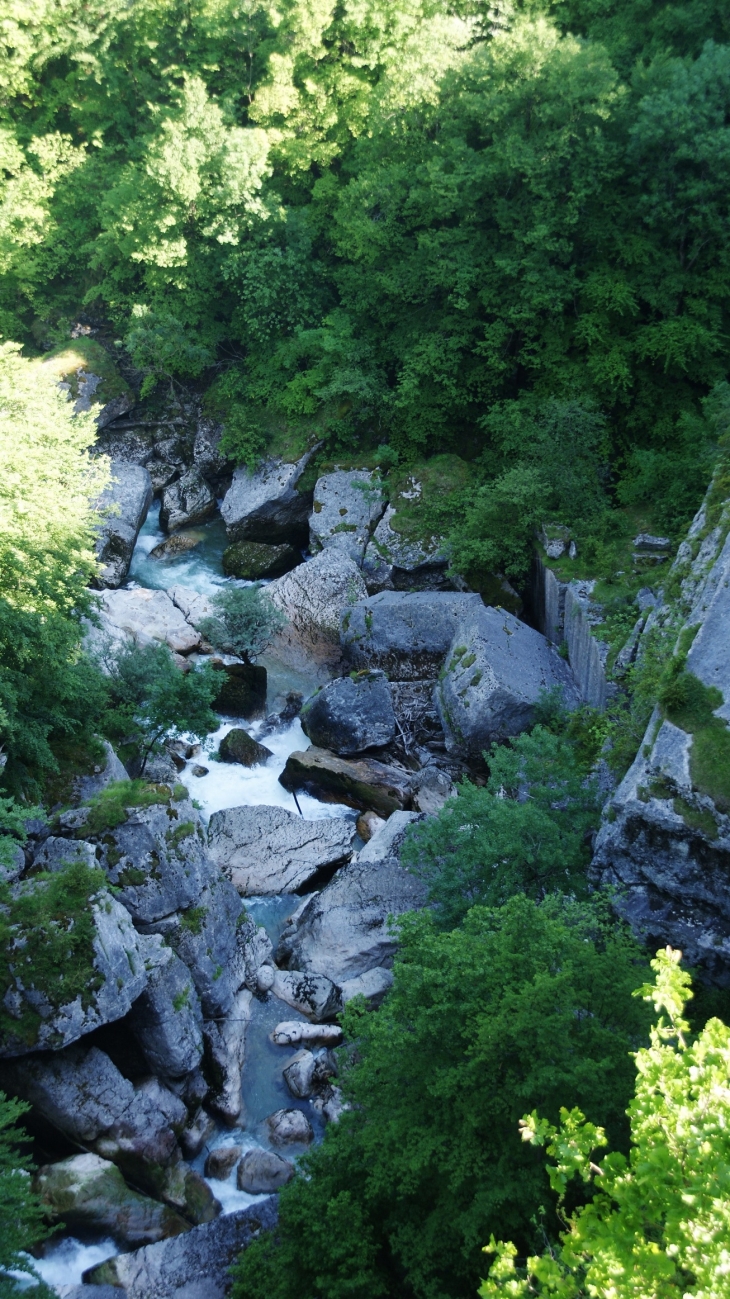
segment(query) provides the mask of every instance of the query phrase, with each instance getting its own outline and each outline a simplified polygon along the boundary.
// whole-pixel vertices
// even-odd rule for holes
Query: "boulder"
[[[145,932],[161,933],[167,942],[178,954],[191,973],[206,1019],[225,1017],[230,1012],[235,995],[245,978],[245,959],[238,922],[244,909],[241,900],[231,882],[217,875],[187,911],[169,916],[144,927]]]
[[[101,863],[120,900],[137,924],[147,924],[195,906],[200,900],[203,892],[219,874],[207,851],[204,834],[198,814],[188,798],[181,800],[128,809],[127,820],[119,826],[102,831],[96,838]]]
[[[262,969],[271,969],[273,960],[273,947],[266,931],[262,926],[258,926],[250,916],[242,911],[237,927],[239,949],[243,957],[246,986],[252,991],[263,990],[259,976]]]
[[[203,1149],[216,1134],[216,1122],[201,1106],[189,1119],[179,1136],[179,1141],[185,1158],[191,1160],[197,1158]],[[190,1076],[185,1081],[186,1086]],[[196,1071],[196,1077],[200,1071]]]
[[[240,1190],[250,1194],[266,1194],[278,1191],[293,1178],[295,1170],[292,1164],[274,1152],[258,1148],[247,1150],[240,1163],[237,1172],[237,1185]]]
[[[294,719],[299,716],[303,703],[303,694],[298,691],[290,691],[286,694],[284,706],[277,712],[273,712],[268,715],[259,733],[260,738],[279,732],[291,724]]]
[[[241,1157],[242,1149],[241,1145],[233,1145],[219,1146],[210,1151],[206,1159],[204,1170],[205,1177],[223,1181],[227,1179]]]
[[[208,832],[210,854],[242,895],[276,894],[296,891],[322,869],[336,866],[350,858],[356,826],[349,820],[340,817],[309,821],[283,808],[262,805],[233,808],[214,813],[210,820]]]
[[[264,1121],[263,1127],[271,1144],[278,1147],[294,1145],[308,1145],[314,1140],[314,1134],[311,1124],[302,1111],[297,1109],[280,1109],[267,1117]]]
[[[271,1035],[271,1039],[274,1044],[284,1046],[297,1045],[301,1043],[331,1046],[337,1046],[342,1042],[343,1034],[342,1029],[337,1025],[317,1025],[305,1023],[298,1021],[283,1021],[276,1026]]]
[[[266,762],[269,757],[273,756],[271,750],[259,743],[242,728],[232,728],[220,742],[219,751],[220,762],[235,763],[249,768]]]
[[[436,815],[450,798],[455,795],[456,789],[448,773],[434,766],[427,766],[417,774],[415,782],[415,791],[413,797],[413,806],[419,812],[430,815]]]
[[[23,920],[15,922],[12,903],[10,909],[11,931],[14,935],[10,949],[6,954],[9,983],[3,998],[6,1026],[0,1039],[0,1058],[12,1058],[33,1050],[59,1050],[104,1024],[115,1022],[125,1016],[146,985],[148,976],[145,966],[146,942],[137,935],[128,913],[118,900],[104,889],[89,899],[88,910],[93,927],[92,933],[88,985],[70,1001],[64,1001],[63,985],[59,985],[55,973],[50,977],[41,964],[37,971],[33,961],[34,930],[27,931]],[[39,896],[48,886],[44,880],[32,878],[15,886],[15,899]],[[17,1029],[11,1026],[12,1020],[17,1021]]]
[[[313,509],[309,519],[310,548],[314,553],[327,547],[340,549],[360,567],[373,528],[384,508],[380,473],[362,470],[336,470],[319,478],[314,489]]]
[[[202,1175],[181,1160],[166,1169],[165,1181],[160,1193],[163,1200],[180,1211],[192,1224],[210,1223],[221,1213],[222,1208]]]
[[[167,589],[167,595],[172,599],[173,603],[182,614],[185,619],[195,630],[199,630],[199,624],[205,619],[215,616],[216,612],[212,596],[180,585]],[[172,541],[173,537],[167,540]]]
[[[157,560],[164,560],[169,561],[188,553],[199,545],[204,538],[204,531],[198,530],[183,531],[174,533],[152,549],[149,553],[149,558]]]
[[[315,1072],[316,1058],[312,1051],[303,1049],[296,1053],[290,1062],[282,1070],[283,1077],[291,1094],[298,1100],[308,1099],[313,1093],[315,1088]]]
[[[423,820],[423,816],[414,812],[394,811],[358,853],[356,860],[361,863],[374,863],[398,856],[407,833],[411,825]]]
[[[304,732],[316,747],[331,750],[342,756],[357,754],[365,750],[386,745],[393,739],[397,728],[390,685],[383,672],[366,670],[353,676],[347,676],[330,682],[305,703],[301,712],[301,721]]]
[[[244,663],[223,664],[217,659],[212,666],[221,673],[221,688],[213,703],[214,709],[224,715],[252,720],[262,717],[266,713],[267,690],[267,670],[263,665]]]
[[[580,706],[580,694],[571,669],[544,636],[505,611],[479,605],[471,610],[457,627],[445,666],[436,689],[436,698],[449,752],[477,758],[494,742],[520,733],[534,723],[536,706],[543,691],[560,688],[568,708]]]
[[[189,1225],[174,1209],[129,1189],[115,1164],[92,1153],[83,1153],[51,1165],[41,1166],[34,1180],[34,1188],[51,1223],[61,1223],[71,1231],[111,1233],[118,1242],[134,1248],[178,1235],[191,1229]]]
[[[363,575],[370,594],[384,590],[425,590],[452,589],[446,574],[448,558],[443,538],[435,536],[422,539],[409,536],[398,530],[396,510],[389,504],[368,542],[362,565]]]
[[[102,634],[108,635],[113,642],[132,638],[142,645],[158,642],[166,644],[175,653],[186,655],[200,648],[201,637],[166,592],[159,589],[136,588],[107,591],[102,594],[100,613]]]
[[[167,531],[173,532],[178,529],[189,527],[205,522],[215,514],[217,506],[215,495],[197,468],[192,467],[181,477],[166,487],[163,491],[160,512],[160,524]]]
[[[484,607],[478,595],[453,592],[405,592],[383,591],[361,601],[344,612],[341,625],[341,638],[345,662],[356,668],[380,668],[393,680],[414,681],[437,677],[458,625],[470,611]]]
[[[84,1273],[83,1280],[88,1285],[112,1285],[128,1299],[223,1299],[229,1293],[232,1281],[228,1270],[244,1248],[263,1231],[272,1230],[277,1222],[276,1198],[271,1198],[221,1217],[211,1223],[199,1226],[184,1235],[111,1258]]]
[[[270,580],[282,576],[302,562],[301,552],[288,543],[273,545],[250,541],[239,541],[228,547],[223,553],[222,560],[223,572],[228,576],[249,581]]]
[[[358,816],[356,824],[357,833],[366,844],[380,828],[386,824],[385,819],[381,817],[376,813],[372,811],[365,811]]]
[[[320,893],[312,895],[283,930],[276,955],[277,963],[285,968],[325,975],[339,985],[357,977],[376,967],[390,965],[397,946],[396,938],[389,925],[389,918],[424,906],[427,898],[426,886],[398,864],[394,857],[374,862],[355,861],[343,868]]]
[[[95,510],[101,516],[96,543],[96,552],[101,568],[96,580],[99,587],[117,588],[125,581],[138,535],[152,501],[153,491],[149,472],[142,466],[112,460],[110,484],[95,502]]]
[[[225,1018],[208,1021],[205,1026],[205,1070],[211,1089],[207,1103],[229,1126],[240,1119],[243,1109],[242,1084],[242,1072],[244,1061],[246,1029],[251,1015],[252,992],[245,988],[235,995],[232,1006]]]
[[[412,773],[402,768],[383,764],[372,758],[344,759],[328,751],[313,746],[305,751],[296,751],[288,756],[284,771],[279,778],[281,784],[288,790],[304,789],[314,797],[323,801],[341,803],[354,808],[371,809],[386,817],[407,805],[411,798],[413,782]]]
[[[99,866],[97,858],[97,844],[82,840],[76,841],[63,837],[51,835],[39,845],[33,856],[32,869],[33,873],[44,872],[60,872],[70,863],[80,862],[92,869]]]
[[[307,520],[312,495],[297,492],[297,485],[313,453],[309,450],[296,464],[268,458],[252,473],[244,464],[235,470],[232,483],[222,503],[221,512],[231,541],[248,540],[271,543],[288,542],[307,544]]]
[[[177,955],[157,938],[156,965],[148,958],[148,979],[146,987],[131,1010],[129,1022],[152,1072],[166,1078],[180,1077],[199,1067],[203,1055],[202,1011],[190,972]]]
[[[380,1005],[393,984],[394,977],[391,969],[381,966],[368,970],[363,974],[344,982],[340,988],[344,1005],[357,996],[363,996],[371,1009],[376,1008]]]
[[[136,1186],[163,1197],[168,1167],[179,1162],[180,1150],[169,1118],[175,1114],[181,1127],[186,1117],[185,1106],[169,1092],[165,1093],[164,1108],[142,1089],[137,1089],[123,1076],[105,1053],[95,1048],[72,1047],[46,1055],[29,1056],[0,1066],[0,1082],[4,1091],[28,1101],[41,1116],[72,1141],[117,1164]]]
[[[359,569],[347,555],[336,549],[327,549],[267,587],[267,595],[287,619],[287,625],[277,635],[272,643],[272,652],[288,666],[311,673],[313,665],[326,675],[341,664],[340,625],[350,608],[366,596],[366,588]]]
[[[340,989],[328,978],[322,975],[309,974],[296,971],[285,971],[277,970],[271,989],[274,995],[300,1013],[305,1015],[316,1023],[333,1019],[343,1009],[343,1004]]]

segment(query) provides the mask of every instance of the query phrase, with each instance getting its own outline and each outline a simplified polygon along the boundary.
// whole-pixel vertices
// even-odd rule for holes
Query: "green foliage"
[[[145,306],[136,306],[133,310],[133,322],[124,340],[134,363],[145,374],[140,395],[145,396],[154,389],[159,380],[164,377],[172,382],[173,375],[196,377],[214,360],[214,354],[210,348],[189,339],[180,321],[168,313],[151,311]]]
[[[41,1020],[40,1012],[30,1008],[28,997],[22,996],[20,1016],[16,1017],[7,1010],[17,989],[35,990],[42,1005],[46,1001],[57,1008],[79,998],[86,1007],[92,994],[100,985],[101,977],[95,969],[93,942],[95,930],[91,906],[93,898],[105,887],[106,879],[102,871],[92,869],[80,862],[73,862],[54,874],[36,876],[12,892],[7,885],[0,885],[0,987],[1,991],[0,1032],[21,1038],[32,1050]]]
[[[582,904],[554,897],[538,904],[519,895],[500,909],[473,908],[461,929],[443,935],[426,914],[403,920],[393,988],[380,1010],[370,1015],[349,1009],[344,1023],[353,1046],[343,1062],[342,1085],[353,1107],[327,1130],[323,1143],[300,1163],[301,1172],[281,1194],[277,1235],[250,1245],[236,1265],[235,1299],[293,1299],[315,1294],[322,1299],[369,1299],[373,1296],[471,1296],[487,1223],[510,1224],[522,1242],[533,1241],[541,1205],[547,1202],[545,1173],[529,1147],[520,1142],[516,1123],[528,1105],[557,1120],[561,1102],[579,1105],[595,1121],[610,1109],[613,1141],[625,1144],[625,1110],[633,1080],[629,1049],[641,1043],[649,1016],[630,996],[645,967],[634,941]]]
[[[530,735],[524,734],[504,746],[493,745],[489,758],[490,775],[484,789],[464,781],[455,797],[436,816],[411,828],[401,859],[412,871],[427,882],[439,925],[449,929],[460,922],[473,904],[497,906],[518,892],[540,900],[553,891],[586,894],[585,872],[591,855],[586,835],[598,822],[599,806],[597,793],[569,740],[537,725]]]
[[[25,1131],[17,1126],[18,1121],[30,1108],[25,1102],[9,1098],[0,1091],[0,1270],[0,1299],[16,1299],[24,1290],[24,1286],[8,1274],[13,1271],[29,1274],[35,1274],[26,1252],[49,1234],[40,1199],[32,1192],[30,1175],[31,1163],[29,1157],[19,1148],[26,1138]],[[51,1292],[44,1283],[35,1286],[32,1293],[39,1299],[51,1299]]]
[[[670,720],[694,736],[690,752],[690,771],[694,788],[711,797],[722,812],[730,811],[730,731],[725,720],[714,712],[723,702],[722,693],[715,687],[707,687],[685,667],[686,655],[679,653],[671,662],[661,685],[659,699]]]
[[[170,796],[169,788],[164,785],[151,784],[141,779],[113,781],[86,803],[90,810],[89,815],[82,828],[82,833],[98,835],[109,829],[113,829],[126,822],[129,808],[150,806],[168,800]]]
[[[262,652],[275,636],[286,624],[286,619],[265,593],[259,583],[243,587],[229,586],[213,597],[213,603],[216,613],[213,617],[202,620],[198,628],[215,648],[221,651],[238,655],[246,662]]]
[[[545,1145],[554,1162],[548,1172],[564,1216],[566,1187],[575,1177],[596,1189],[591,1202],[568,1215],[559,1246],[527,1260],[526,1268],[516,1267],[516,1248],[492,1239],[488,1252],[498,1256],[478,1294],[485,1298],[555,1295],[555,1299],[576,1299],[581,1295],[619,1295],[624,1299],[673,1299],[678,1295],[720,1299],[727,1293],[727,1243],[730,1232],[730,1208],[726,1191],[730,1169],[730,1101],[726,1084],[730,1067],[730,1030],[720,1019],[712,1018],[692,1043],[683,1010],[691,994],[688,975],[678,966],[681,954],[668,948],[651,961],[657,979],[639,993],[663,1013],[651,1031],[651,1045],[636,1052],[636,1091],[629,1107],[632,1145],[628,1161],[622,1154],[609,1154],[598,1167],[593,1161],[593,1151],[607,1144],[603,1129],[586,1120],[580,1109],[562,1107],[560,1129],[534,1112],[522,1119],[522,1139],[532,1145]]]
[[[138,766],[138,774],[142,776],[150,756],[161,751],[164,739],[187,734],[200,739],[217,727],[218,721],[210,706],[219,689],[214,671],[208,663],[200,669],[183,672],[176,665],[168,648],[157,644],[142,646],[134,644],[122,648],[107,664],[109,675],[109,704],[103,720],[106,735],[120,742],[130,761]]]

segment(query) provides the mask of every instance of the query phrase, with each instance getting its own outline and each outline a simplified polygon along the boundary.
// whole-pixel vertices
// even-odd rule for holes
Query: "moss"
[[[173,1008],[177,1013],[189,1005],[189,1001],[191,989],[190,985],[187,985],[184,989],[173,998]]]
[[[137,867],[127,867],[119,874],[118,883],[121,888],[142,886],[147,880],[147,876],[144,870]]]
[[[101,740],[94,736],[86,737],[65,737],[54,741],[51,746],[52,752],[58,766],[58,770],[45,776],[42,785],[42,796],[46,807],[53,807],[59,804],[67,807],[73,800],[77,778],[96,775],[105,766],[107,759],[106,750]]]
[[[710,839],[715,839],[718,834],[718,828],[715,819],[708,809],[695,807],[679,796],[673,800],[673,808],[676,814],[680,815],[687,826],[701,832]]]
[[[481,681],[483,675],[481,671],[477,671],[472,677],[469,683],[471,687],[476,687]]]
[[[342,521],[332,529],[332,535],[340,533],[353,533],[357,531],[357,525],[347,523]]]
[[[369,610],[366,610],[364,616],[365,626],[368,634],[372,634],[373,619],[372,614]]]
[[[186,838],[195,835],[197,827],[193,821],[187,821],[182,823],[174,830],[169,830],[165,836],[166,841],[172,849],[177,849],[182,841]]]
[[[690,771],[693,787],[711,798],[720,811],[730,812],[730,732],[724,720],[716,716],[714,711],[723,703],[722,693],[716,688],[707,686],[682,666],[682,658],[673,661],[662,683],[660,701],[669,720],[693,736],[693,743],[690,750]]]
[[[66,1005],[80,997],[83,1008],[88,1008],[103,979],[94,966],[94,943],[95,929],[92,912],[92,900],[105,887],[104,873],[75,861],[59,872],[36,876],[31,887],[23,885],[14,897],[6,885],[0,886],[0,1033],[20,1037],[31,1048],[37,1040],[40,1016],[24,1002],[21,1019],[8,1015],[3,999],[18,986],[35,990],[56,1007]]]
[[[476,654],[472,652],[464,657],[461,663],[461,667],[465,669],[471,667],[476,660]]]
[[[92,398],[92,404],[104,405],[115,398],[131,392],[128,385],[121,376],[113,359],[103,346],[92,338],[79,338],[57,347],[43,358],[43,365],[61,380],[69,383],[72,396],[78,397],[78,386],[77,371],[81,369],[98,376],[102,381]]]
[[[185,785],[178,781],[174,786],[172,792],[172,797],[173,801],[178,802],[184,801],[188,796],[188,791]]]
[[[388,482],[390,502],[396,512],[390,519],[390,528],[406,540],[429,548],[434,540],[449,533],[453,525],[454,500],[467,491],[472,480],[472,471],[467,463],[457,455],[445,454],[416,462],[407,468],[391,474]]]
[[[82,838],[89,834],[100,834],[107,830],[114,829],[126,821],[129,809],[133,807],[144,807],[165,802],[170,798],[169,786],[152,784],[143,780],[113,782],[87,802],[90,812],[89,818],[78,834]]]
[[[204,905],[199,907],[191,908],[181,914],[180,919],[181,927],[196,935],[201,934],[202,926],[208,910]]]

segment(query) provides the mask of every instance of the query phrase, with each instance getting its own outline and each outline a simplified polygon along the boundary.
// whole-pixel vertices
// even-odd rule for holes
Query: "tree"
[[[629,1107],[632,1145],[629,1158],[612,1152],[597,1166],[592,1153],[607,1143],[603,1129],[587,1122],[581,1110],[562,1108],[559,1129],[533,1112],[522,1119],[522,1141],[547,1148],[555,1163],[548,1171],[565,1227],[559,1245],[517,1267],[515,1246],[492,1240],[486,1252],[498,1254],[479,1292],[483,1299],[543,1295],[563,1299],[576,1299],[580,1296],[615,1296],[619,1299],[678,1299],[679,1295],[723,1299],[728,1289],[728,1242],[730,1238],[730,1088],[730,1029],[719,1018],[710,1019],[693,1043],[682,1011],[691,995],[689,975],[679,967],[681,952],[666,948],[651,963],[657,978],[637,993],[665,1013],[651,1029],[651,1045],[636,1052],[636,1093]],[[595,1190],[591,1201],[565,1217],[566,1189],[574,1177]]]
[[[143,775],[149,758],[160,751],[165,738],[188,734],[200,739],[217,728],[219,719],[210,707],[220,688],[215,673],[208,663],[198,670],[181,671],[176,665],[168,648],[158,644],[144,645],[131,644],[125,647],[108,663],[110,696],[108,709],[102,721],[108,737],[118,741],[123,753],[137,768],[137,774]]]
[[[486,1224],[514,1224],[514,1233],[525,1244],[537,1238],[540,1206],[547,1203],[548,1181],[530,1146],[520,1142],[516,1124],[528,1098],[543,1096],[541,1111],[557,1120],[561,1101],[579,1105],[594,1119],[609,1108],[613,1142],[627,1145],[625,1113],[633,1080],[629,1049],[639,1045],[648,1027],[648,1013],[630,995],[645,968],[640,950],[628,934],[584,904],[554,896],[539,904],[519,895],[499,909],[473,907],[458,930],[440,934],[428,914],[403,919],[393,989],[378,1012],[348,1010],[344,1023],[349,1042],[342,1065],[342,1087],[352,1108],[327,1130],[323,1143],[300,1163],[302,1171],[281,1194],[279,1224],[275,1237],[249,1246],[237,1265],[236,1299],[369,1299],[373,1296],[471,1297]],[[545,1226],[558,1228],[550,1214]]]
[[[286,619],[258,584],[243,587],[229,586],[214,597],[212,602],[217,612],[215,616],[202,620],[199,629],[217,650],[238,655],[247,663],[263,651],[277,633],[286,623]]]
[[[498,906],[519,891],[539,900],[554,891],[586,893],[585,873],[591,855],[586,835],[598,822],[599,806],[595,782],[589,779],[570,740],[537,725],[530,734],[523,734],[504,746],[494,745],[489,756],[490,774],[484,789],[465,780],[439,814],[412,828],[401,856],[405,865],[427,882],[439,925],[449,929],[460,922],[472,905]]]
[[[25,1132],[16,1126],[18,1119],[31,1108],[22,1101],[8,1098],[0,1091],[0,1299],[15,1299],[26,1288],[7,1273],[15,1270],[27,1274],[34,1272],[26,1251],[48,1235],[48,1228],[44,1220],[43,1207],[31,1189],[30,1158],[18,1149],[19,1144],[27,1139]],[[42,1283],[32,1291],[40,1299],[51,1299],[51,1291]]]

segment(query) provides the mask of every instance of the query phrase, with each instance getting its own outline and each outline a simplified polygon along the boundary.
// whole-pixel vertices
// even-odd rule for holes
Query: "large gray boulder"
[[[53,1223],[61,1223],[71,1231],[111,1233],[117,1241],[133,1248],[153,1243],[189,1231],[191,1226],[172,1208],[138,1193],[127,1186],[117,1166],[95,1154],[87,1152],[41,1167],[34,1180],[34,1190],[38,1195],[46,1217]]]
[[[399,865],[394,857],[375,862],[353,862],[342,869],[322,891],[312,896],[297,912],[282,933],[276,956],[277,962],[285,968],[325,975],[337,984],[356,978],[374,968],[390,965],[397,946],[396,939],[389,926],[388,917],[424,907],[428,891],[424,884]]]
[[[457,626],[446,663],[436,688],[436,698],[449,752],[477,758],[494,742],[520,733],[532,724],[541,692],[560,688],[567,708],[578,707],[581,701],[578,688],[570,668],[544,636],[505,611],[478,605]]]
[[[296,891],[321,869],[337,865],[347,860],[351,854],[355,831],[354,822],[341,817],[309,821],[283,808],[261,805],[226,809],[212,815],[208,830],[209,851],[213,859],[242,895],[276,894]]]
[[[437,677],[459,622],[471,611],[483,607],[480,595],[451,592],[407,592],[384,591],[361,601],[342,615],[341,638],[345,661],[356,668],[381,668],[392,681],[414,681]]]
[[[0,1039],[0,1058],[12,1058],[33,1050],[60,1050],[100,1026],[121,1019],[144,989],[148,978],[145,962],[147,943],[136,932],[129,914],[115,897],[104,889],[90,898],[87,905],[93,927],[87,986],[68,1002],[56,976],[50,979],[42,966],[35,968],[33,947],[37,937],[32,928],[27,932],[22,921],[13,922],[13,907],[10,903],[10,920],[14,935],[7,957],[11,981],[4,994],[3,1003],[6,1015],[17,1022],[17,1029],[8,1024]],[[15,886],[15,899],[40,896],[49,885],[44,880],[32,878]]]
[[[4,1091],[28,1101],[41,1116],[72,1141],[117,1164],[134,1184],[154,1194],[163,1194],[169,1167],[179,1161],[180,1151],[171,1122],[182,1128],[187,1116],[185,1107],[178,1098],[160,1088],[152,1097],[142,1088],[136,1088],[120,1072],[105,1053],[94,1047],[73,1046],[63,1051],[27,1057],[0,1065],[0,1082]]]
[[[360,566],[373,528],[384,509],[381,480],[378,473],[365,470],[336,470],[319,478],[315,486],[312,512],[309,519],[310,548],[314,553],[326,547],[339,548]]]
[[[374,863],[397,857],[411,826],[425,818],[416,812],[394,811],[358,853],[356,860],[360,863]]]
[[[451,584],[446,575],[448,557],[443,537],[414,538],[393,527],[398,515],[392,505],[388,506],[369,540],[362,563],[363,575],[370,593],[386,590],[427,590],[450,589]]]
[[[311,674],[313,666],[326,678],[341,664],[340,625],[350,608],[366,596],[366,588],[359,568],[347,555],[336,549],[327,549],[267,586],[267,595],[287,619],[287,626],[274,638],[271,651],[287,665]]]
[[[236,994],[231,1009],[225,1018],[208,1021],[205,1026],[205,1069],[211,1088],[208,1098],[208,1103],[228,1126],[239,1121],[243,1112],[242,1071],[244,1062],[246,1029],[251,1015],[252,992],[244,988]]]
[[[201,648],[201,636],[165,591],[155,589],[137,588],[103,592],[99,614],[101,630],[91,633],[92,643],[100,641],[105,637],[113,643],[123,643],[133,639],[141,645],[164,643],[175,653],[186,655]]]
[[[119,898],[137,924],[148,924],[197,905],[205,891],[218,875],[215,865],[208,855],[204,832],[198,814],[188,798],[128,809],[127,820],[120,826],[102,831],[95,839],[98,845],[100,861]]]
[[[205,522],[215,514],[217,507],[216,498],[208,483],[196,467],[192,467],[180,478],[165,488],[163,492],[160,513],[160,524],[166,530],[171,532]]]
[[[217,490],[231,477],[232,465],[220,451],[220,444],[224,425],[202,416],[198,421],[193,448],[193,466],[210,486]]]
[[[296,464],[268,458],[252,473],[244,464],[236,469],[229,489],[222,503],[221,512],[231,541],[248,540],[276,543],[284,541],[306,541],[308,515],[311,502],[311,493],[298,493],[297,486],[313,452],[309,450]]]
[[[125,580],[139,531],[145,520],[153,495],[150,473],[143,466],[116,460],[111,463],[111,482],[95,503],[95,508],[100,517],[96,546],[96,553],[101,566],[97,581],[100,587],[116,588]]]
[[[242,1250],[263,1231],[274,1229],[277,1221],[277,1201],[272,1195],[266,1200],[222,1217],[214,1222],[197,1227],[184,1235],[129,1253],[118,1255],[84,1273],[84,1281],[93,1285],[112,1284],[129,1299],[224,1299],[232,1285],[229,1269]]]
[[[250,1194],[270,1194],[278,1191],[293,1178],[295,1170],[293,1164],[274,1152],[258,1147],[246,1151],[237,1169],[237,1184],[239,1189]]]
[[[287,971],[277,970],[271,990],[274,995],[300,1013],[305,1015],[315,1023],[331,1020],[344,1008],[340,988],[328,978],[320,974],[303,973],[299,971]]]
[[[199,1067],[203,1055],[202,1011],[190,972],[172,949],[164,945],[159,937],[151,937],[146,940],[151,945],[157,943],[154,960],[147,958],[148,978],[146,987],[132,1008],[129,1021],[152,1072],[164,1078],[179,1078]]]
[[[235,994],[245,980],[245,956],[239,924],[243,911],[243,903],[231,882],[216,874],[209,885],[197,898],[194,905],[184,912],[173,914],[144,927],[145,932],[161,933],[190,971],[206,1019],[227,1015],[232,1007]]]
[[[304,704],[301,713],[302,729],[316,747],[332,750],[342,756],[348,756],[391,743],[396,731],[396,721],[390,684],[383,672],[367,670],[353,677],[347,676],[330,682]]]

